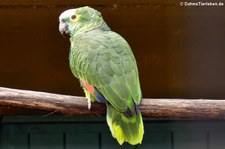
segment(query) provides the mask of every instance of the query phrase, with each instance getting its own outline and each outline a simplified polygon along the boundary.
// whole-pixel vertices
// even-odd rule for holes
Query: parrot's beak
[[[60,20],[59,26],[59,30],[61,34],[61,35],[65,36],[66,34],[70,34],[70,32],[68,26],[65,22]]]

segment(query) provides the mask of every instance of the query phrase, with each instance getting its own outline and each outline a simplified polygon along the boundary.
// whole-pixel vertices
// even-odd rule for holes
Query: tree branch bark
[[[65,95],[56,94],[24,90],[12,89],[0,87],[0,105],[16,107],[32,109],[39,110],[44,110],[52,112],[59,112],[64,114],[73,115],[105,115],[106,108],[104,104],[96,103],[92,104],[91,110],[88,110],[88,105],[86,97],[81,97]],[[225,100],[196,99],[146,99],[144,98],[140,107],[143,116],[147,117],[162,118],[174,118],[178,119],[182,118],[189,119],[225,119]]]

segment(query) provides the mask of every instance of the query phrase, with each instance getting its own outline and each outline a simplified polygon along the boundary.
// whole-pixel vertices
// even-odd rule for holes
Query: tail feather
[[[142,142],[144,131],[143,123],[141,113],[139,112],[131,117],[128,117],[126,116],[122,113],[118,111],[109,104],[107,104],[107,122],[110,129],[113,137],[117,139],[118,143],[121,145],[125,142],[127,142],[131,144],[132,145],[141,144]]]

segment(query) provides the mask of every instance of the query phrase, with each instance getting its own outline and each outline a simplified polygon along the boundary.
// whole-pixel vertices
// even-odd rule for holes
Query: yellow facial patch
[[[70,18],[71,22],[74,24],[75,24],[79,21],[80,15],[72,15]]]

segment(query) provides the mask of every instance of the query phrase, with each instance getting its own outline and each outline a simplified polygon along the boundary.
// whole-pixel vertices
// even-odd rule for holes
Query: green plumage
[[[68,13],[65,15],[61,14],[60,19],[65,18],[74,13],[79,16],[79,20],[75,23],[79,25],[78,30],[73,23],[68,23],[69,32],[71,36],[70,40],[71,44],[70,57],[70,67],[74,76],[81,80],[83,80],[96,89],[104,96],[107,101],[107,122],[110,128],[112,134],[117,140],[119,144],[123,144],[123,142],[127,142],[133,145],[136,144],[141,143],[144,131],[143,126],[142,117],[138,107],[141,101],[141,92],[136,61],[128,44],[120,35],[110,30],[110,29],[103,20],[99,12],[89,7],[82,7],[74,10],[72,14]],[[86,96],[93,99],[95,95],[91,95],[86,88]],[[93,26],[89,24],[92,20]],[[127,111],[130,116],[126,116]]]

